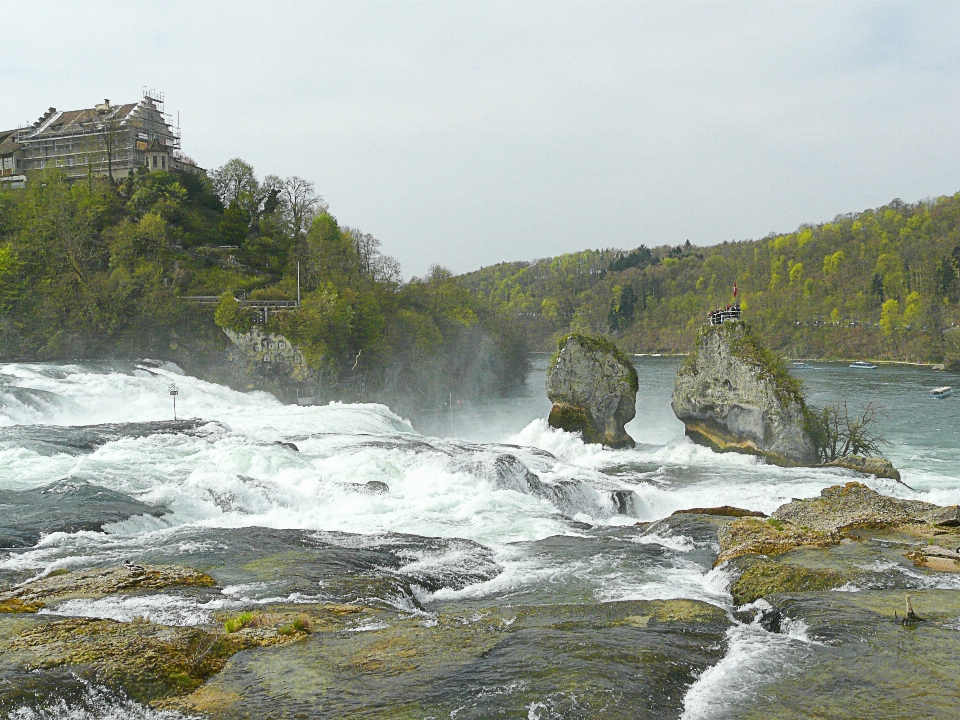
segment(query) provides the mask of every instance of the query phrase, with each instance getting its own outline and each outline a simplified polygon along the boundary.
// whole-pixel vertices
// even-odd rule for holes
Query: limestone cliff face
[[[585,442],[602,444],[613,447],[634,447],[634,441],[624,429],[625,424],[634,418],[638,381],[636,371],[626,357],[611,343],[581,335],[571,335],[561,341],[556,362],[548,369],[546,389],[548,397],[554,404],[548,420],[551,426],[573,432],[580,432]]]
[[[794,465],[814,465],[818,459],[814,445],[804,427],[804,403],[797,384],[787,373],[781,361],[759,345],[743,322],[726,322],[719,326],[707,327],[701,332],[696,351],[679,370],[672,398],[672,407],[677,417],[684,422],[687,435],[697,442],[721,451],[733,451],[760,455],[777,464]]]
[[[233,345],[225,357],[234,375],[241,379],[241,384],[251,388],[273,390],[284,385],[309,382],[314,375],[304,360],[303,352],[282,335],[264,332],[256,326],[246,333],[239,333],[223,328]]]

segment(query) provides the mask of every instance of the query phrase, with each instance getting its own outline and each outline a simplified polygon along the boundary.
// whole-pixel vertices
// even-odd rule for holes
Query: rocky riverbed
[[[694,702],[711,703],[700,688],[737,659],[746,634],[784,637],[782,671],[758,683],[737,704],[736,717],[950,717],[960,702],[960,528],[956,509],[882,496],[857,482],[825,489],[819,498],[789,502],[767,518],[735,508],[695,508],[637,528],[643,537],[680,536],[698,543],[727,574],[734,603],[729,608],[690,599],[548,604],[501,601],[418,609],[410,582],[430,584],[430,571],[406,579],[389,565],[406,540],[398,536],[367,547],[368,569],[359,579],[343,537],[326,544],[296,532],[251,536],[240,555],[209,554],[202,568],[131,561],[119,566],[89,568],[17,583],[9,577],[0,595],[0,709],[38,705],[53,692],[82,698],[89,683],[115,691],[146,705],[213,718],[298,717],[380,718],[517,716],[535,708],[535,717],[680,717]],[[223,587],[279,574],[313,585],[319,577],[342,602],[306,598],[223,604]],[[195,614],[151,618],[148,610],[161,595],[190,602]],[[499,569],[479,545],[464,545],[458,551],[474,555],[477,578],[495,577]],[[394,593],[408,593],[412,603],[407,613],[384,601]],[[915,617],[905,618],[905,596],[911,595]]]

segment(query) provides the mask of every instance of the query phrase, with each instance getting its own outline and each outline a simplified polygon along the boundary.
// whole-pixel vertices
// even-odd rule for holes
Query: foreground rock
[[[781,360],[761,346],[743,322],[726,322],[720,325],[703,327],[696,350],[678,371],[672,402],[674,413],[685,424],[687,437],[720,452],[731,451],[759,455],[779,465],[814,465],[818,460],[815,446],[805,428],[804,414],[805,406],[798,382],[790,377]]]
[[[487,607],[471,615],[440,611],[432,621],[383,613],[380,625],[364,633],[314,632],[301,642],[280,647],[260,648],[236,655],[222,671],[198,691],[169,705],[187,712],[203,711],[211,718],[282,717],[376,718],[386,720],[433,717],[479,720],[496,717],[530,717],[644,719],[679,718],[685,691],[705,669],[721,660],[729,621],[721,609],[696,600],[596,602],[570,605]]]
[[[30,547],[36,543],[42,535],[57,532],[101,531],[104,525],[125,520],[136,515],[162,516],[168,510],[142,503],[124,494],[88,483],[82,479],[68,478],[43,487],[22,491],[0,490],[0,548]]]
[[[927,522],[928,516],[932,518],[940,507],[930,503],[895,498],[882,495],[859,482],[850,482],[842,486],[834,486],[823,490],[818,498],[795,500],[777,509],[771,516],[777,520],[789,522],[796,526],[809,528],[824,533],[831,533],[855,527],[887,527],[900,524]]]
[[[143,565],[130,564],[119,567],[95,568],[66,573],[57,573],[19,586],[9,591],[0,593],[0,612],[35,612],[44,607],[63,600],[83,598],[95,599],[114,594],[138,591],[157,590],[178,586],[183,587],[195,586],[208,587],[215,585],[215,581],[207,574],[193,569],[170,565]]]
[[[877,457],[865,457],[854,455],[850,455],[825,464],[824,467],[838,467],[853,470],[862,474],[901,481],[901,475],[888,459]]]
[[[777,672],[729,701],[728,716],[758,720],[810,717],[837,719],[858,717],[880,719],[957,717],[960,698],[960,591],[956,573],[960,571],[960,529],[953,523],[959,509],[882,496],[858,482],[824,489],[819,497],[793,501],[778,508],[767,521],[744,516],[720,528],[718,537],[721,553],[718,559],[734,577],[731,591],[735,605],[745,605],[736,616],[753,615],[754,627],[792,635],[776,645]],[[904,621],[906,606],[916,611],[914,621]]]
[[[638,383],[636,370],[625,355],[613,343],[573,333],[560,342],[557,359],[548,371],[546,388],[548,397],[554,404],[549,417],[549,424],[553,427],[581,434],[586,443],[600,443],[613,448],[634,447],[634,442],[625,429],[625,425],[634,418]]]
[[[398,718],[456,716],[460,718],[525,717],[531,707],[543,709],[558,717],[661,718],[681,715],[684,693],[705,670],[721,660],[731,622],[721,608],[700,601],[683,600],[591,602],[580,604],[486,606],[465,612],[440,610],[428,617],[386,608],[301,602],[295,605],[265,603],[248,612],[217,613],[214,623],[188,627],[163,625],[138,619],[128,622],[88,618],[61,618],[51,615],[0,613],[0,713],[8,709],[44,708],[92,683],[156,707],[203,714],[210,718],[289,717]],[[690,525],[693,515],[672,522]],[[51,586],[46,589],[61,596],[62,588]]]

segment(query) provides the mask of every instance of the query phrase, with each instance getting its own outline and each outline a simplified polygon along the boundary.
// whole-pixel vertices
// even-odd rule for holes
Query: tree
[[[220,233],[225,244],[236,245],[240,245],[246,237],[249,226],[249,217],[235,200],[225,210],[219,226]]]
[[[211,178],[215,192],[220,198],[224,207],[228,207],[235,202],[242,205],[247,205],[252,198],[257,195],[260,187],[252,166],[239,158],[233,158],[224,165],[211,172]]]
[[[820,408],[809,408],[807,418],[807,428],[817,450],[820,461],[826,463],[853,455],[862,456],[882,456],[881,448],[888,443],[879,434],[877,428],[879,412],[875,403],[871,401],[858,412],[851,412],[847,401],[844,397],[840,402]]]
[[[880,325],[881,329],[886,336],[891,336],[897,328],[900,322],[899,303],[896,299],[890,299],[882,304],[881,311]]]
[[[112,170],[113,157],[116,151],[124,146],[125,139],[125,130],[122,126],[121,120],[117,117],[117,111],[120,107],[108,108],[98,109],[96,118],[93,122],[93,129],[99,139],[105,153],[107,161],[108,176],[111,183],[115,182]]]
[[[316,194],[314,184],[297,176],[292,176],[280,182],[278,189],[281,211],[284,216],[289,233],[296,246],[299,259],[301,243],[314,218],[318,212],[326,212],[328,207],[321,197]]]

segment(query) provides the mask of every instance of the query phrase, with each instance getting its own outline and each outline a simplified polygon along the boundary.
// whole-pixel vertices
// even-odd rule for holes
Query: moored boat
[[[876,369],[877,366],[868,362],[864,361],[855,361],[849,365],[849,368],[858,369]]]
[[[930,397],[939,399],[948,397],[953,394],[953,390],[951,386],[943,386],[930,390]]]

